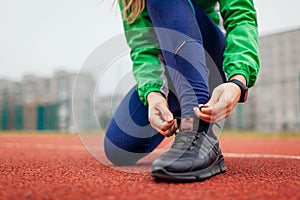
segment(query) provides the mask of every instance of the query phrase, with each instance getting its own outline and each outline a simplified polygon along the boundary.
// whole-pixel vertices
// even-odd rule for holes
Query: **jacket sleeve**
[[[132,24],[128,24],[124,19],[124,16],[122,15],[123,24],[126,38],[128,44],[131,49],[130,55],[133,63],[132,69],[134,77],[137,83],[137,89],[140,99],[146,106],[147,102],[147,98],[146,98],[149,93],[154,91],[161,92],[165,95],[167,95],[167,91],[166,82],[164,78],[164,70],[163,65],[159,58],[159,54],[161,53],[158,41],[156,35],[154,31],[153,26],[146,8],[144,10]],[[122,11],[122,6],[120,2],[119,4]]]
[[[220,0],[220,9],[223,20],[223,24],[226,31],[226,48],[224,54],[224,59],[223,63],[224,71],[226,72],[229,79],[234,75],[239,74],[244,75],[247,81],[247,86],[252,87],[255,83],[259,69],[258,41],[257,19],[256,15],[256,11],[254,7],[253,0]]]

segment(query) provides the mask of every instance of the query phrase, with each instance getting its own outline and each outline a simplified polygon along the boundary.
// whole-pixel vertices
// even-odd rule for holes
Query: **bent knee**
[[[104,141],[104,151],[107,158],[113,165],[118,166],[130,166],[135,165],[137,161],[141,158],[145,156],[145,154],[143,153],[136,153],[128,151],[117,146],[110,141],[106,138]]]

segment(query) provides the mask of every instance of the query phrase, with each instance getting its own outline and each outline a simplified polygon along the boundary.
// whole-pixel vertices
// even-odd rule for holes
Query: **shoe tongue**
[[[196,120],[193,119],[195,118],[183,118],[181,119],[180,130],[184,132],[186,131],[190,132],[188,131],[193,131],[195,126],[194,124]]]
[[[182,132],[200,132],[204,131],[209,127],[209,123],[203,121],[196,117],[183,117],[179,119],[177,119],[180,125],[179,130]]]

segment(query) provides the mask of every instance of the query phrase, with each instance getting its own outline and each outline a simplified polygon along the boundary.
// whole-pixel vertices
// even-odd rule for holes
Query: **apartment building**
[[[239,105],[235,110],[231,117],[227,121],[228,127],[235,129],[235,128],[244,129],[253,129],[269,131],[293,131],[300,130],[300,28],[299,28],[288,31],[275,33],[262,36],[259,38],[260,50],[260,56],[261,66],[258,78],[255,86],[250,91],[249,101],[244,105]]]

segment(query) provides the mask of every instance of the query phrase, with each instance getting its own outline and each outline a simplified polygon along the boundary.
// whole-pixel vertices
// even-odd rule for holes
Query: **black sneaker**
[[[160,180],[181,181],[194,181],[203,180],[227,170],[224,163],[224,158],[221,152],[218,141],[211,129],[207,133],[204,131],[196,131],[188,130],[190,131],[177,132],[175,138],[174,142],[169,151],[165,153],[154,161],[152,165],[152,170],[151,175],[155,178]]]

